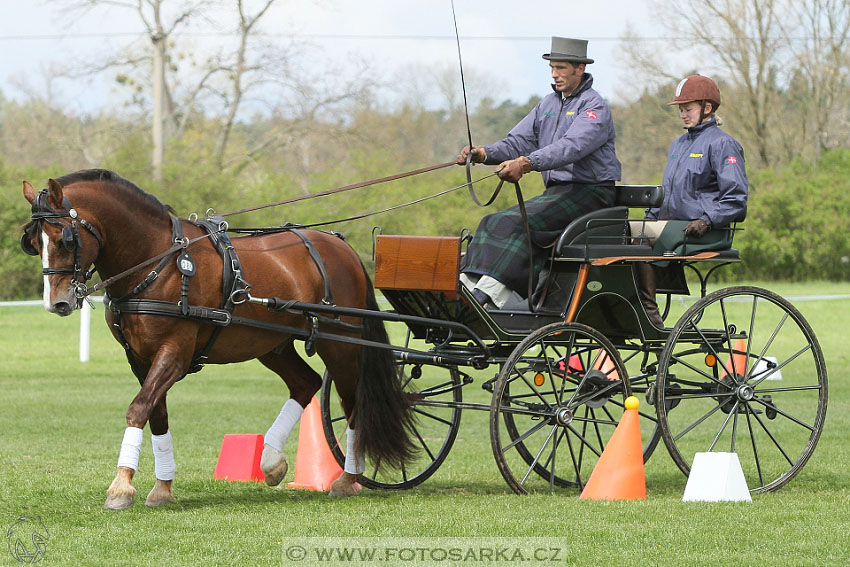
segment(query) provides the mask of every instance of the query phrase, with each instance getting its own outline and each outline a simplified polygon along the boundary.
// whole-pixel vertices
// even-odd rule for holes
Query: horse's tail
[[[359,353],[360,373],[356,390],[353,415],[357,436],[357,453],[366,455],[376,464],[398,469],[415,455],[416,451],[412,438],[412,433],[415,423],[413,410],[402,389],[397,373],[394,357],[390,349],[364,346]],[[367,316],[363,318],[363,339],[389,345],[389,339],[382,319]],[[366,309],[379,311],[371,279],[363,267],[367,285]]]

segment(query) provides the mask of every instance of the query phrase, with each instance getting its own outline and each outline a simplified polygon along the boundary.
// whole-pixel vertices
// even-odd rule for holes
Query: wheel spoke
[[[674,440],[678,441],[680,439],[715,413],[720,410],[720,405],[714,407],[674,437]]]
[[[813,345],[809,344],[799,350],[790,357],[780,365],[777,365],[773,372],[780,370],[805,353],[810,351]],[[766,379],[768,375],[766,375],[761,377],[756,381],[752,383],[754,387],[762,383]]]
[[[754,458],[760,483],[760,486],[764,486],[764,481],[762,467],[756,440],[756,436],[753,429],[751,415],[755,416],[755,414],[749,406],[746,414],[747,422],[747,427],[750,434]]]
[[[541,455],[557,430],[557,426],[553,426],[550,431],[533,460],[521,481],[520,480],[520,485],[524,486],[531,472],[533,471],[537,464]]]
[[[762,400],[758,399],[754,401],[756,401],[760,403],[766,407],[770,407],[770,409],[776,411],[778,415],[782,415],[782,416],[803,427],[812,432],[816,431],[813,425],[808,424],[793,416],[772,404],[770,406]]]
[[[501,448],[502,451],[505,452],[516,446],[517,444],[521,443],[526,439],[547,425],[548,425],[548,421],[542,421],[542,419],[539,423],[532,427],[524,433],[507,445]]]
[[[433,414],[429,412],[425,411],[418,407],[414,406],[413,411],[418,414],[447,425],[450,426],[452,425],[452,421]]]
[[[755,418],[759,423],[762,428],[783,456],[789,465],[793,465],[793,461],[786,451],[779,442],[778,440],[766,425],[759,417],[757,414],[753,414]]]

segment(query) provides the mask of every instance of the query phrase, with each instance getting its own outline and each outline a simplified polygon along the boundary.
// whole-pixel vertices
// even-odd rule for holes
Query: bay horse
[[[124,178],[108,170],[83,170],[50,180],[47,188],[37,193],[29,182],[23,181],[23,193],[34,211],[20,242],[25,252],[42,257],[45,310],[63,317],[82,304],[80,289],[94,269],[106,283],[107,298],[127,298],[180,305],[181,298],[196,306],[218,308],[226,299],[222,286],[224,261],[199,224],[177,218],[172,209]],[[176,472],[166,402],[168,389],[189,372],[198,353],[203,350],[206,363],[223,364],[257,359],[284,380],[290,395],[266,435],[261,464],[268,485],[280,484],[288,468],[282,448],[302,413],[321,385],[321,378],[294,349],[297,334],[236,324],[218,326],[186,317],[107,309],[105,318],[115,338],[122,343],[141,390],[129,405],[116,475],[107,492],[106,509],[123,509],[133,505],[136,494],[132,481],[138,466],[144,426],[149,423],[154,451],[156,482],[145,502],[151,507],[173,502],[172,482]],[[389,342],[382,319],[344,314],[335,319],[339,324],[316,340],[313,349],[319,355],[340,396],[349,425],[349,440],[344,472],[332,484],[329,495],[354,495],[354,484],[364,469],[364,455],[389,466],[401,467],[414,451],[410,432],[413,416],[396,376],[392,351],[374,345]],[[252,295],[319,304],[332,295],[335,306],[378,311],[372,283],[355,251],[337,235],[305,229],[234,237],[231,242]],[[307,331],[318,324],[302,313],[276,312],[255,303],[243,302],[231,306],[233,318],[278,324]],[[193,263],[193,277],[183,278],[182,256],[166,256],[154,275],[144,263],[170,249],[176,240],[175,231],[182,234]],[[353,340],[344,342],[327,337],[328,333]]]

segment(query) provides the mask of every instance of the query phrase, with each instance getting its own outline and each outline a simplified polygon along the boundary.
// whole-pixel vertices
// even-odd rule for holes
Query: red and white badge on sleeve
[[[726,159],[726,164],[737,164],[737,157],[735,156],[728,156]]]
[[[596,112],[592,110],[587,110],[585,116],[588,118],[594,120],[597,118],[597,114]]]

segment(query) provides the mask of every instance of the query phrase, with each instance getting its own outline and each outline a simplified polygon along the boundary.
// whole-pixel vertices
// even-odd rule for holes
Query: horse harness
[[[361,331],[361,326],[352,325],[314,313],[303,312],[310,322],[310,330],[274,324],[233,316],[235,306],[244,302],[251,286],[244,278],[242,266],[231,240],[226,232],[227,224],[222,217],[211,217],[191,222],[204,230],[222,260],[222,302],[219,308],[191,305],[189,298],[189,282],[197,273],[196,266],[187,249],[189,241],[184,236],[180,220],[171,215],[172,242],[176,250],[162,258],[159,263],[141,283],[122,297],[113,299],[106,295],[105,304],[115,315],[113,326],[119,341],[124,347],[130,363],[134,364],[129,343],[123,333],[120,323],[121,314],[159,315],[183,318],[214,325],[214,330],[204,347],[195,353],[187,373],[195,373],[202,369],[223,328],[233,323],[306,336],[305,349],[309,356],[315,353],[316,342],[319,337],[319,320],[351,330]],[[174,255],[179,253],[175,262],[181,275],[180,301],[176,303],[162,300],[134,298],[152,283]],[[335,305],[325,267],[321,257],[310,239],[297,229],[283,225],[276,230],[292,232],[300,238],[318,269],[324,283],[323,305]],[[287,310],[289,306],[285,302],[277,311]]]
[[[188,373],[198,372],[202,369],[223,327],[236,324],[294,335],[303,338],[308,356],[315,354],[317,341],[324,337],[354,344],[373,346],[369,341],[319,331],[320,324],[335,327],[347,332],[360,333],[363,327],[341,321],[338,314],[327,315],[317,312],[316,307],[335,307],[327,272],[321,257],[310,239],[294,225],[286,224],[267,230],[251,230],[248,234],[257,235],[272,232],[290,232],[299,237],[319,271],[324,285],[324,295],[320,306],[309,307],[299,301],[270,298],[263,300],[270,310],[302,314],[309,322],[309,330],[232,315],[235,306],[248,301],[251,285],[244,279],[241,263],[229,237],[227,224],[222,215],[189,221],[203,229],[208,234],[191,240],[185,237],[180,220],[171,215],[172,248],[146,262],[159,261],[155,268],[128,293],[118,298],[112,298],[106,292],[103,303],[114,313],[113,328],[135,374],[139,375],[136,361],[120,323],[122,314],[156,315],[183,318],[216,326],[204,347],[194,354]],[[74,252],[74,268],[42,268],[43,275],[71,275],[78,309],[92,292],[132,273],[145,264],[133,267],[91,288],[86,285],[96,270],[95,266],[86,271],[82,263],[82,243],[80,227],[90,232],[102,248],[105,242],[94,226],[79,216],[67,197],[63,197],[64,211],[57,211],[48,204],[49,189],[41,189],[32,204],[31,222],[26,226],[20,242],[22,250],[29,255],[38,257],[39,253],[30,240],[41,231],[41,222],[62,226],[60,244],[68,252]],[[188,245],[208,237],[222,259],[222,302],[219,308],[191,305],[189,298],[189,280],[197,274],[195,264],[188,252]],[[181,277],[180,302],[175,302],[135,297],[152,284],[174,256],[179,253],[176,261]],[[70,217],[70,225],[60,221]],[[342,234],[331,232],[335,236],[342,238]]]

